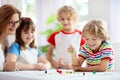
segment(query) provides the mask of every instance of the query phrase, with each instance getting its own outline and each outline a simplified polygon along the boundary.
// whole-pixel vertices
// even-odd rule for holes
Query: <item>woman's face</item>
[[[16,13],[14,14],[13,15],[9,22],[8,21],[8,26],[6,31],[7,33],[7,35],[11,35],[15,34],[16,30],[19,25],[19,15]]]

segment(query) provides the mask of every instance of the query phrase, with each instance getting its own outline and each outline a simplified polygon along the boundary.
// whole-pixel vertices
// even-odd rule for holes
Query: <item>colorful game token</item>
[[[74,50],[71,50],[71,53],[74,53]]]
[[[62,74],[62,71],[57,69],[56,71],[60,74]]]
[[[45,71],[45,74],[47,74],[47,71]]]
[[[93,71],[93,74],[96,74],[96,71]]]
[[[85,75],[85,72],[83,72],[83,75]]]

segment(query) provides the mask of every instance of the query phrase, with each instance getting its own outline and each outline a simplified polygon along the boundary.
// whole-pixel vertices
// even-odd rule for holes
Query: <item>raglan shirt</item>
[[[83,58],[86,59],[87,64],[88,68],[90,66],[94,66],[101,63],[101,61],[105,59],[109,59],[109,64],[106,71],[113,71],[114,69],[113,59],[114,59],[113,55],[113,51],[112,47],[109,42],[105,42],[107,41],[103,42],[99,50],[98,51],[93,53],[90,48],[87,44],[81,48],[80,53],[79,52],[78,56]]]
[[[79,52],[80,46],[84,44],[85,42],[85,41],[81,36],[81,31],[77,30],[76,30],[73,32],[69,33],[65,32],[62,30],[55,32],[50,35],[47,41],[48,41],[48,43],[53,45],[54,47],[55,45],[54,55],[55,53],[55,60],[58,61],[61,57],[63,59],[65,63],[71,63],[71,57],[67,50],[70,46],[71,45],[75,48],[77,55]]]
[[[13,43],[8,49],[8,54],[15,54],[17,57],[17,62],[20,62],[26,64],[33,64],[38,62],[38,59],[41,54],[40,50],[33,48],[28,48],[24,50],[20,50],[20,45],[17,43]]]

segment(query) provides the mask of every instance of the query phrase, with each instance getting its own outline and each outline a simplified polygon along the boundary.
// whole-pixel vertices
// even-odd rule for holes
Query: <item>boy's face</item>
[[[85,40],[87,44],[91,49],[91,50],[95,51],[99,50],[99,49],[101,45],[103,40],[98,37],[97,37],[93,35],[90,35],[92,34],[85,32],[87,33],[83,33],[85,34],[84,37]]]
[[[69,32],[73,30],[73,26],[76,21],[75,18],[74,18],[70,16],[68,15],[70,14],[67,14],[63,12],[62,12],[60,16],[59,22],[60,22],[63,28],[63,30]]]

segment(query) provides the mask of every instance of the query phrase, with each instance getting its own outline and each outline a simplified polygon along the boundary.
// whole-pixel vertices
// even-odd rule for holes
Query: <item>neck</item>
[[[74,32],[75,29],[70,29],[72,30],[62,30],[65,32],[69,33]]]

